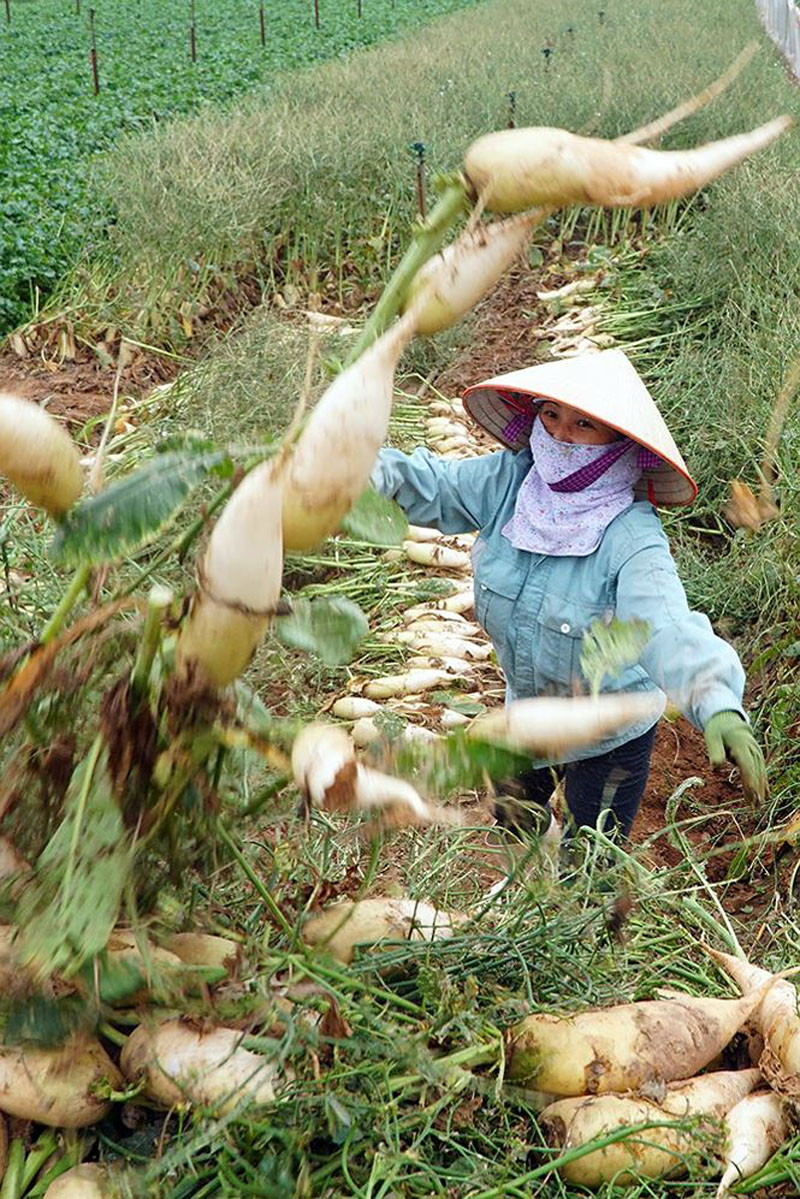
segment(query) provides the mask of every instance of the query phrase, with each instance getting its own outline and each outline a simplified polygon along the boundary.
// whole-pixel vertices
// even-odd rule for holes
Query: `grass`
[[[292,981],[316,984],[280,1029],[257,1033],[252,1045],[287,1061],[294,1079],[265,1114],[167,1125],[169,1138],[161,1158],[140,1165],[144,1175],[133,1192],[161,1195],[246,1194],[259,1186],[276,1195],[387,1196],[487,1199],[527,1194],[533,1182],[545,1198],[584,1193],[562,1184],[549,1168],[555,1156],[536,1130],[536,1095],[501,1084],[506,1063],[503,1030],[531,1010],[567,1010],[649,996],[665,984],[691,994],[730,995],[726,982],[696,946],[703,939],[727,945],[725,930],[686,866],[654,873],[624,853],[609,858],[604,844],[586,839],[584,868],[561,884],[541,875],[534,848],[491,900],[484,895],[487,877],[503,868],[486,847],[486,829],[463,830],[455,836],[431,832],[401,832],[381,852],[325,818],[316,817],[290,859],[276,857],[285,824],[273,821],[244,847],[249,860],[294,928],[319,886],[322,862],[326,886],[386,888],[381,863],[388,850],[394,866],[393,886],[409,895],[472,912],[474,922],[451,939],[428,944],[408,943],[362,953],[348,970],[321,956],[304,959],[274,926],[264,933],[265,912],[241,875],[219,876],[204,896],[204,907],[219,910],[219,929],[245,937],[252,965],[246,978],[257,989],[291,971]],[[703,1180],[709,1161],[701,1154],[690,1181],[639,1185],[626,1192],[632,1196],[711,1196],[714,1184]],[[111,1118],[98,1128],[102,1157],[117,1160],[158,1130],[146,1122],[133,1136]],[[763,1182],[776,1186],[797,1179],[796,1140],[769,1165]],[[621,935],[611,924],[612,898],[623,889],[637,901]],[[335,1033],[307,1021],[335,1001],[339,1024]],[[785,961],[799,933],[790,920],[780,928],[784,945],[773,966]]]

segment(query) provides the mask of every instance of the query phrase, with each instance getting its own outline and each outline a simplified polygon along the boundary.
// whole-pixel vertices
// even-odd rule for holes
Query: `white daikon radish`
[[[125,1078],[132,1083],[144,1079],[143,1095],[163,1107],[191,1104],[209,1108],[220,1115],[229,1113],[241,1104],[263,1105],[273,1101],[278,1077],[277,1067],[268,1059],[242,1047],[243,1032],[222,1026],[209,1026],[184,1018],[155,1024],[148,1021],[135,1029],[122,1050],[120,1065]]]
[[[372,700],[357,696],[345,696],[335,701],[331,710],[333,715],[340,719],[347,720],[356,720],[373,715],[381,710],[380,704]]]
[[[438,529],[412,525],[408,525],[408,539],[417,542],[425,543],[431,541],[437,541],[441,539],[442,534]]]
[[[590,1009],[563,1016],[535,1012],[513,1029],[508,1077],[554,1095],[574,1096],[636,1089],[653,1082],[666,1082],[693,1076],[709,1064],[750,1017],[772,984],[771,979],[757,991],[737,999],[687,997],[622,1004],[603,1009]]]
[[[465,451],[472,452],[473,448],[473,442],[465,437],[449,437],[439,440],[437,439],[430,442],[431,449],[441,457],[447,457],[451,455],[457,455]]]
[[[449,674],[450,682],[468,675],[478,667],[478,661],[431,654],[427,655],[415,654],[406,660],[409,670],[439,669],[446,670]]]
[[[301,933],[306,944],[324,949],[340,962],[348,964],[352,961],[355,946],[361,944],[374,944],[383,940],[421,940],[430,941],[452,937],[455,924],[464,919],[439,910],[429,904],[409,899],[375,898],[338,903],[307,921]]]
[[[242,948],[240,944],[229,938],[201,932],[184,932],[171,935],[166,946],[167,950],[177,956],[185,965],[200,966],[223,969],[233,975],[242,961]]]
[[[337,528],[342,518],[366,487],[380,449],[386,440],[394,393],[394,369],[402,351],[413,335],[413,325],[407,320],[400,320],[370,346],[355,363],[341,372],[325,392],[313,410],[293,450],[287,466],[283,505],[284,547],[289,551],[303,551],[315,547]]]
[[[460,658],[475,661],[487,661],[494,649],[490,643],[480,642],[463,638],[432,633],[419,635],[409,632],[397,633],[397,640],[407,645],[414,651],[433,655]]]
[[[554,760],[568,751],[590,745],[633,724],[651,718],[654,723],[660,713],[660,701],[653,693],[620,693],[592,697],[536,698],[514,701],[505,708],[490,712],[478,718],[472,727],[471,734],[478,739],[502,744],[531,753],[543,759]]]
[[[468,590],[460,591],[442,601],[439,601],[436,606],[453,613],[462,614],[474,608],[474,588]]]
[[[373,744],[386,737],[386,732],[378,726],[372,717],[364,717],[357,721],[353,727],[351,735],[356,748],[364,748]],[[406,724],[399,733],[399,739],[405,742],[437,740],[437,733],[421,726]],[[363,781],[359,790],[363,799]]]
[[[176,953],[151,943],[147,939],[137,935],[131,929],[115,928],[110,935],[106,948],[107,955],[111,960],[129,961],[144,971],[149,964],[180,970],[181,959]]]
[[[418,620],[437,621],[452,625],[463,624],[469,624],[459,612],[450,611],[445,608],[431,604],[420,604],[406,610],[402,615],[403,624],[407,626]],[[451,628],[451,632],[457,632],[456,628]],[[473,593],[469,592],[470,600]]]
[[[282,528],[282,474],[278,465],[272,461],[261,464],[245,476],[227,503],[213,529],[199,572],[199,590],[191,611],[180,633],[176,651],[177,663],[185,670],[196,668],[213,686],[223,686],[233,681],[247,665],[269,624],[280,596],[283,565]]]
[[[24,1120],[30,1120],[53,1127],[80,1128],[96,1123],[106,1115],[111,1107],[111,1102],[101,1097],[103,1084],[117,1091],[122,1083],[121,1075],[98,1041],[76,1036],[65,1044],[54,1049],[31,1046],[0,1048],[0,1111]]]
[[[55,517],[60,517],[77,501],[83,488],[84,476],[78,450],[61,424],[35,403],[7,393],[0,393],[0,475],[6,476],[29,502],[46,510]]]
[[[364,695],[374,699],[383,699],[428,691],[452,681],[452,674],[440,669],[416,669],[401,675],[385,676],[370,681],[364,688]]]
[[[440,719],[442,726],[448,730],[464,726],[469,723],[472,717],[453,709],[446,708],[442,713]]]
[[[561,1099],[545,1107],[537,1119],[549,1144],[563,1152],[580,1147],[624,1127],[649,1124],[656,1125],[689,1116],[707,1116],[719,1119],[760,1083],[759,1071],[751,1070],[714,1073],[684,1082],[670,1085],[661,1104],[643,1098],[612,1094]],[[622,1186],[635,1182],[637,1178],[656,1178],[686,1173],[686,1156],[705,1147],[705,1137],[696,1139],[690,1129],[650,1127],[565,1164],[558,1171],[565,1182],[584,1187],[596,1187],[611,1181]]]
[[[522,217],[486,225],[468,226],[454,242],[428,261],[412,282],[406,306],[415,321],[416,332],[427,337],[451,326],[474,307],[492,288],[527,246],[533,230],[545,214],[537,212]]]
[[[44,1193],[43,1199],[111,1199],[117,1193],[113,1185],[112,1180],[106,1168],[96,1163],[82,1163],[65,1171],[52,1181]]]
[[[728,1111],[723,1121],[726,1139],[726,1147],[723,1159],[724,1171],[716,1195],[718,1199],[727,1194],[732,1186],[756,1173],[764,1165],[787,1138],[790,1131],[788,1122],[784,1113],[784,1100],[772,1090],[746,1096]]]
[[[291,763],[295,781],[311,803],[328,811],[392,809],[397,823],[401,823],[401,814],[404,810],[410,822],[439,820],[443,811],[426,803],[411,784],[369,768],[357,762],[353,742],[341,728],[332,725],[312,724],[303,729],[294,740]]]
[[[780,979],[768,992],[754,1014],[754,1020],[766,1043],[771,1061],[765,1061],[762,1066],[771,1077],[777,1068],[783,1083],[792,1083],[791,1090],[800,1093],[800,1016],[798,1012],[799,997],[796,987],[788,980]],[[744,994],[751,994],[775,975],[749,962],[706,946],[707,951],[730,975]]]
[[[363,810],[380,809],[407,809],[414,819],[425,822],[435,818],[435,810],[424,801],[413,786],[404,780],[392,777],[359,764],[357,776],[356,796],[358,808]]]
[[[606,207],[640,207],[663,203],[695,192],[752,153],[768,145],[794,124],[792,118],[784,115],[752,131],[683,151],[661,151],[576,135],[560,128],[542,127],[507,129],[482,136],[469,147],[465,159],[465,175],[488,210],[513,213],[537,205],[557,207],[576,204],[600,205]]]
[[[445,613],[446,620],[441,619],[442,613],[433,613],[412,621],[406,625],[406,631],[415,634],[432,633],[436,635],[454,636],[458,638],[465,638],[486,637],[481,626],[474,622],[469,622],[456,614]],[[457,616],[458,624],[451,618]]]
[[[453,436],[462,437],[467,436],[467,426],[459,422],[442,418],[434,418],[426,422],[426,432],[433,438],[441,439]]]
[[[351,735],[354,745],[358,748],[364,748],[380,740],[384,735],[382,731],[371,716],[365,716],[358,719],[353,726],[351,731]]]
[[[332,810],[348,809],[355,806],[355,786],[357,765],[352,738],[341,728],[334,725],[314,723],[305,727],[295,739],[292,747],[291,764],[295,783],[305,794],[312,805]]]
[[[401,545],[406,556],[410,560],[420,565],[440,567],[444,569],[463,570],[469,569],[471,565],[471,559],[468,553],[437,543],[419,543],[407,540]]]

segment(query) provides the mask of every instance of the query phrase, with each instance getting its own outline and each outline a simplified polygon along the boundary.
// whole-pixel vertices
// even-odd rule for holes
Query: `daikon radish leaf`
[[[45,975],[56,971],[73,974],[83,962],[104,948],[118,915],[123,889],[129,876],[131,856],[122,817],[112,789],[105,749],[90,752],[74,771],[65,802],[65,816],[36,862],[34,873],[20,897],[17,915],[25,960],[36,962],[37,970]]]
[[[431,693],[431,702],[441,704],[455,711],[468,716],[476,716],[485,713],[487,709],[485,704],[475,700],[469,699],[457,692],[442,690]]]
[[[392,772],[403,777],[413,778],[416,785],[429,793],[442,796],[459,789],[482,787],[488,778],[494,781],[516,777],[521,771],[530,769],[538,763],[529,756],[466,736],[459,730],[434,743],[404,742],[398,745],[389,765]]]
[[[402,510],[396,502],[382,495],[372,487],[367,487],[341,521],[341,528],[353,538],[379,545],[399,546],[408,534],[408,523]]]
[[[65,564],[99,564],[133,552],[150,543],[171,521],[196,485],[210,472],[230,473],[232,464],[226,451],[203,448],[169,452],[159,455],[97,494],[74,506],[62,522],[54,538],[52,555]]]
[[[291,615],[277,619],[274,626],[278,638],[287,646],[315,653],[327,666],[338,666],[350,661],[357,645],[369,629],[367,619],[358,605],[343,597],[322,597],[309,600],[293,600]]]
[[[33,1043],[40,1047],[51,1048],[63,1044],[75,1031],[91,1029],[96,1021],[96,1010],[88,1003],[85,996],[69,995],[56,998],[40,994],[33,994],[20,998],[12,998],[4,1015],[3,1039],[5,1044],[11,1045]]]
[[[581,669],[590,685],[592,695],[598,695],[604,676],[616,677],[637,661],[651,634],[650,624],[644,621],[621,621],[615,618],[607,623],[601,620],[594,621],[584,633],[580,661]]]

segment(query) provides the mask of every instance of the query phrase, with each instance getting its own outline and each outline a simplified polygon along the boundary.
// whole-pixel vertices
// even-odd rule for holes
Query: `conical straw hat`
[[[636,496],[658,505],[690,504],[698,490],[662,417],[642,380],[625,354],[616,348],[603,351],[569,357],[500,375],[470,387],[464,394],[464,405],[470,416],[488,432],[509,449],[520,450],[528,444],[533,417],[541,400],[548,399],[566,404],[622,433],[659,457],[662,463],[644,470],[635,487]]]

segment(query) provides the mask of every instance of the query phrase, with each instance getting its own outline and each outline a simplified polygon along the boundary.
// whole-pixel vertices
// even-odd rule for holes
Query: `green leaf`
[[[33,1042],[42,1047],[54,1047],[60,1045],[78,1030],[91,1028],[96,1020],[96,1013],[91,1004],[84,995],[65,996],[54,998],[38,993],[21,998],[12,998],[4,1015],[3,1041],[7,1044],[20,1044]]]
[[[65,817],[38,858],[32,877],[21,894],[17,918],[22,934],[24,958],[35,961],[38,970],[47,975],[56,971],[69,974],[80,968],[83,962],[104,948],[118,916],[122,893],[130,871],[131,853],[108,771],[106,751],[99,749],[96,741],[95,748],[74,770],[65,801]]]
[[[55,536],[51,553],[65,564],[98,564],[132,552],[151,542],[174,517],[194,487],[212,470],[219,468],[230,469],[230,459],[225,451],[187,449],[159,455],[100,493],[81,502],[68,512]]]
[[[467,716],[475,716],[483,714],[487,711],[486,705],[478,701],[466,697],[458,692],[441,690],[432,692],[431,699],[433,703],[441,704],[452,710]]]
[[[488,778],[494,781],[515,777],[522,771],[530,769],[538,764],[531,756],[481,741],[459,730],[437,742],[402,742],[391,757],[390,766],[393,772],[403,777],[412,778],[415,783],[432,794],[443,795],[462,789],[474,789],[483,786]]]
[[[604,676],[617,676],[637,661],[651,634],[650,625],[644,621],[621,621],[615,618],[607,623],[598,619],[584,632],[580,663],[582,671],[590,685],[592,695],[598,695]]]
[[[338,666],[350,661],[358,643],[368,631],[367,619],[358,605],[343,597],[323,597],[310,600],[301,599],[293,601],[293,609],[291,615],[277,619],[274,626],[278,638],[287,646],[315,653],[327,666]]]
[[[368,487],[361,495],[343,519],[340,527],[354,539],[384,546],[399,546],[408,535],[408,523],[402,509],[392,500],[382,495],[372,487]]]

